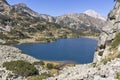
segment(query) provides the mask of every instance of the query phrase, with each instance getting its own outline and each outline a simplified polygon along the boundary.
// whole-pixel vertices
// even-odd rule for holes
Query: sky
[[[59,16],[64,14],[77,13],[81,13],[85,11],[90,9],[94,10],[104,16],[107,17],[107,16],[111,9],[113,9],[113,7],[115,3],[113,0],[7,0],[10,5],[12,5],[20,3],[25,3],[28,7],[37,12],[41,14],[47,14],[53,16]]]

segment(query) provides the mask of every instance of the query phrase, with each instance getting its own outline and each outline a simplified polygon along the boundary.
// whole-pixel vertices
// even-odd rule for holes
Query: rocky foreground
[[[59,71],[59,74],[52,77],[50,77],[47,79],[45,80],[118,80],[118,72],[120,78],[120,48],[118,46],[120,45],[119,41],[118,39],[117,44],[115,48],[118,47],[118,49],[117,52],[111,51],[115,49],[111,49],[111,42],[112,44],[115,40],[116,34],[120,34],[120,0],[116,0],[116,4],[113,10],[112,10],[108,16],[108,19],[106,24],[104,28],[103,26],[103,31],[100,36],[99,41],[98,47],[96,51],[94,59],[94,63],[81,65],[77,65],[73,67],[66,67],[62,69],[64,70]],[[23,53],[22,52],[22,51],[16,48],[10,46],[0,45],[0,80],[27,80],[26,77],[21,76],[12,72],[8,70],[2,65],[4,62],[8,62],[12,61],[23,60],[32,63],[38,61],[40,61],[36,59]],[[44,70],[40,67],[42,66],[38,66],[37,69],[39,73],[39,74],[43,71],[44,73]],[[5,13],[8,12],[9,8],[9,7],[7,4],[8,7]],[[0,40],[0,42],[3,42],[3,40]],[[119,57],[116,57],[116,55],[119,55]],[[103,61],[104,59],[105,61],[105,62]],[[1,0],[3,1],[5,0]],[[107,59],[107,63],[106,61]],[[55,30],[56,32],[56,29]],[[110,57],[112,58],[109,58]],[[108,60],[109,59],[111,60]],[[104,62],[101,62],[102,61]]]
[[[45,80],[118,80],[117,77],[117,73],[119,73],[120,71],[120,59],[117,58],[113,60],[104,65],[104,64],[96,66],[94,65],[96,64],[91,64],[77,65],[74,67],[69,67],[65,68],[61,71],[60,72],[58,76],[52,77],[48,79]]]
[[[76,67],[67,67],[60,71],[59,73],[60,74],[53,77],[51,77],[45,80],[118,80],[116,79],[117,77],[117,73],[119,73],[120,71],[120,60],[119,58],[115,58],[115,59],[108,62],[109,63],[97,65],[93,63],[89,64],[79,65],[74,66]],[[19,60],[23,60],[33,63],[31,62],[40,61],[32,57],[22,53],[19,49],[9,46],[0,45],[0,62],[1,60],[0,67],[0,80],[26,80],[26,78],[16,74],[10,71],[6,70],[6,68],[2,67],[2,64],[7,61],[9,62],[10,61]],[[39,68],[37,69],[41,69],[43,68]],[[38,70],[41,71],[43,70]]]
[[[26,78],[17,74],[13,73],[12,71],[6,70],[6,68],[1,65],[5,62],[8,62],[13,61],[22,60],[32,63],[36,61],[40,61],[36,59],[21,52],[22,51],[18,49],[13,47],[9,46],[0,45],[0,80],[25,80]],[[37,66],[39,67],[36,66],[36,68],[37,68],[39,72],[43,72],[44,71],[41,67]]]

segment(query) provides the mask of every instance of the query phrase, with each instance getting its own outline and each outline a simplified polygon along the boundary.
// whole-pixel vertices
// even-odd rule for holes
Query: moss
[[[31,76],[36,74],[37,72],[36,68],[30,63],[25,61],[19,60],[18,61],[14,61],[8,62],[3,63],[3,67],[6,67],[6,69],[11,71],[19,75],[27,77],[27,76]]]
[[[114,40],[111,45],[113,49],[114,47],[115,49],[118,45],[119,47],[120,41],[120,33],[116,34],[116,36]]]
[[[117,79],[120,80],[120,72],[118,73],[117,74]]]

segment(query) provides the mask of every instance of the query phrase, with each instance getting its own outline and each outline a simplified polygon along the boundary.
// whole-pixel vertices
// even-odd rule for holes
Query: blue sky
[[[69,13],[81,13],[89,9],[92,9],[101,14],[104,16],[108,16],[107,15],[113,7],[115,3],[114,2],[113,0],[7,0],[9,4],[13,5],[14,4],[20,3],[24,3],[33,10],[39,13],[44,14],[48,14],[54,16],[58,16]]]

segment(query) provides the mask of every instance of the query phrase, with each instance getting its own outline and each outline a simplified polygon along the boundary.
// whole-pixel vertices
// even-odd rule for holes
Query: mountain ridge
[[[93,17],[89,15],[84,13],[85,12],[81,13],[78,13],[66,14],[54,17],[55,16],[51,16],[46,14],[40,14],[34,11],[27,7],[27,5],[22,3],[21,5],[22,5],[22,4],[26,6],[24,8],[24,6],[20,6],[20,4],[13,5],[13,7],[17,7],[18,9],[21,8],[25,11],[26,11],[30,14],[36,17],[39,17],[40,19],[40,20],[48,22],[56,23],[64,27],[66,27],[74,30],[78,32],[79,31],[83,31],[84,28],[85,32],[88,27],[88,30],[92,31],[95,32],[93,31],[97,32],[98,30],[98,33],[101,32],[102,25],[103,27],[105,23],[105,20],[101,19],[97,17]],[[70,21],[66,21],[66,20],[64,22],[65,17],[66,18],[66,17],[70,19]],[[86,19],[86,23],[85,20],[82,18],[78,19],[80,18],[77,17],[85,17]],[[61,25],[61,21],[62,19],[62,23]],[[64,16],[64,19],[63,18]]]
[[[102,15],[91,9],[90,9],[88,10],[87,10],[84,12],[83,13],[89,16],[100,19],[106,21],[106,18],[102,16]]]
[[[36,39],[31,41],[40,40],[41,40],[41,38],[40,39],[41,35],[42,37],[45,36],[44,38],[50,38],[51,36],[52,40],[53,40],[57,38],[66,37],[73,37],[73,33],[76,38],[77,34],[79,36],[89,36],[93,35],[97,36],[101,32],[101,28],[104,24],[106,22],[99,19],[96,19],[87,15],[82,13],[78,14],[73,14],[69,15],[67,14],[62,16],[56,17],[55,17],[48,15],[44,14],[40,14],[36,12],[29,8],[26,4],[22,3],[17,4],[13,5],[12,6],[2,1],[1,0],[1,5],[3,5],[2,7],[4,10],[0,12],[1,14],[0,18],[1,17],[0,22],[2,27],[0,28],[1,36],[5,38],[7,38],[7,40],[11,39],[12,40],[25,39],[27,38]],[[45,40],[46,42],[46,39],[43,39],[42,40]],[[40,36],[39,38],[38,35]],[[37,37],[35,37],[36,35]],[[1,39],[3,39],[2,37]],[[49,41],[48,39],[47,40]]]
[[[119,47],[120,42],[116,44],[118,46],[113,49],[111,46],[111,42],[112,44],[115,40],[116,42],[116,34],[120,33],[120,0],[116,0],[116,4],[113,10],[109,13],[107,21],[99,38],[99,41],[94,58],[94,60],[95,62],[88,64],[78,64],[74,65],[66,66],[62,69],[63,68],[59,69],[61,71],[54,71],[55,73],[57,72],[57,74],[52,73],[52,71],[47,69],[41,64],[40,60],[38,60],[32,57],[25,54],[20,50],[14,47],[10,46],[0,45],[0,62],[1,60],[0,67],[0,79],[3,80],[33,80],[38,79],[49,78],[44,80],[119,80],[120,78],[120,51],[117,50],[120,46]],[[53,23],[49,23],[44,21],[42,21],[39,19],[30,15],[30,14],[24,12],[24,11],[14,9],[13,10],[11,6],[7,6],[7,9],[5,9],[5,7],[2,8],[6,10],[1,11],[0,16],[0,26],[4,28],[8,28],[8,26],[11,30],[9,31],[1,32],[2,31],[4,30],[0,29],[0,37],[1,39],[2,36],[3,40],[7,37],[7,39],[11,38],[12,40],[16,40],[16,37],[19,38],[23,39],[27,37],[31,37],[28,35],[33,35],[32,38],[34,38],[36,30],[39,33],[35,35],[39,35],[37,37],[42,36],[38,34],[41,34],[48,39],[48,37],[54,37],[59,35],[52,36],[55,34],[65,34],[65,38],[68,33],[72,33],[71,30],[69,30],[65,28],[61,28],[61,26],[57,24]],[[23,64],[17,65],[14,69],[11,69],[13,64],[8,64],[8,62],[14,61],[18,60],[17,61],[21,60],[26,61],[30,63],[30,65],[33,65],[37,70],[37,74],[28,76],[29,77],[23,76],[21,76],[18,72],[18,70],[26,73],[28,72],[21,70],[22,65],[24,69],[26,69],[31,72],[30,69]],[[8,34],[4,32],[9,32],[8,35],[12,37],[10,37],[3,35],[1,35],[1,33]],[[59,65],[57,64],[57,65],[53,67],[56,69],[58,69]],[[7,62],[6,66],[3,66],[3,63],[5,63]],[[17,69],[17,73],[13,72],[16,71],[16,69],[17,67]],[[21,68],[19,70],[17,66]],[[5,13],[7,12],[5,11],[11,11],[9,12]],[[59,32],[54,32],[57,30]],[[27,36],[23,34],[28,34]],[[48,64],[53,65],[51,64],[47,62]],[[62,36],[64,35],[60,35],[58,36]],[[117,40],[120,41],[120,39]],[[16,14],[15,12],[16,10]]]

